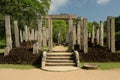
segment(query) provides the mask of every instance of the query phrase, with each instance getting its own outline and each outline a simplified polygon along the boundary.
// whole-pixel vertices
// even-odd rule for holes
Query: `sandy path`
[[[104,71],[100,70],[81,70],[81,69],[79,70],[67,72],[49,72],[38,69],[27,70],[23,70],[9,69],[0,69],[0,80],[120,80],[120,69],[118,70],[102,70]]]
[[[68,47],[65,47],[62,45],[58,46],[53,47],[53,51],[67,51],[68,49]]]

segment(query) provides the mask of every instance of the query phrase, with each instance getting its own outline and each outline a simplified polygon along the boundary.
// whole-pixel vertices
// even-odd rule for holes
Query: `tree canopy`
[[[35,23],[39,15],[42,15],[43,16],[47,14],[50,6],[50,0],[1,0],[0,3],[0,14],[4,15],[2,16],[6,15],[10,15],[11,16],[13,20],[19,20],[20,24],[25,25],[25,24],[29,26],[33,26]]]
[[[66,36],[68,28],[68,27],[65,21],[63,20],[55,20],[53,23],[53,41],[56,42],[58,41],[58,34],[60,33],[61,34],[60,38],[61,40],[59,41],[64,42],[66,40]]]

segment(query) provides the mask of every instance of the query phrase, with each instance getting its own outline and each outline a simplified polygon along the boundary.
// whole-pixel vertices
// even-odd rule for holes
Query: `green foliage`
[[[120,16],[116,17],[115,18],[115,30],[116,32],[120,32]]]
[[[98,23],[94,21],[95,22],[89,22],[88,25],[88,32],[92,32],[92,26],[95,25],[95,30],[96,32],[96,28],[100,26],[99,25]]]
[[[116,32],[116,40],[120,40],[120,31],[118,32]]]
[[[92,32],[92,23],[90,21],[88,24],[88,32]]]
[[[36,24],[37,20],[37,19],[39,15],[43,15],[43,16],[47,14],[50,6],[50,0],[1,0],[0,3],[0,14],[5,15],[3,16],[8,15],[10,15],[12,20],[18,20],[19,22],[19,26],[22,26],[27,25],[31,27],[35,26],[33,27],[35,27],[37,23]]]
[[[58,39],[57,35],[59,34],[57,33],[61,33],[61,37],[60,38],[63,43],[66,39],[66,35],[68,30],[68,27],[65,21],[63,20],[55,20],[53,23],[53,40],[55,43]]]

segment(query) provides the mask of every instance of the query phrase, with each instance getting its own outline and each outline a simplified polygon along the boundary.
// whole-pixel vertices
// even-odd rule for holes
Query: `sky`
[[[120,0],[52,0],[51,6],[50,7],[49,14],[53,15],[54,14],[62,14],[60,13],[69,14],[76,14],[77,17],[84,17],[88,19],[88,21],[92,21],[91,22],[95,21],[99,22],[100,21],[105,21],[107,18],[107,16],[120,16]]]

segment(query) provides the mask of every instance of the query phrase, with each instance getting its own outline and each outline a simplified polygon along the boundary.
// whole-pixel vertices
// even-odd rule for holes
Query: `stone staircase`
[[[79,57],[77,53],[77,52],[72,53],[66,52],[57,52],[49,53],[45,52],[43,53],[42,64],[42,69],[50,71],[68,71],[78,69],[79,65],[79,59],[76,59]]]

